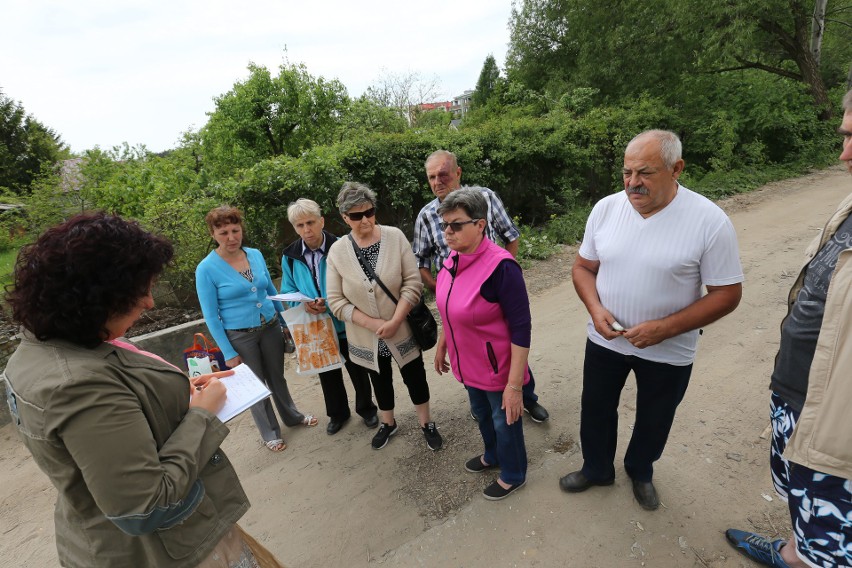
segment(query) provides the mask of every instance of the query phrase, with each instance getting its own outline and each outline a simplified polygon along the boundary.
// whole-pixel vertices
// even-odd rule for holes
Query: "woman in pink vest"
[[[458,381],[466,386],[473,415],[477,418],[485,449],[484,453],[468,460],[465,465],[467,472],[478,473],[500,468],[500,476],[482,492],[487,500],[501,500],[525,484],[527,461],[522,424],[522,387],[530,378],[527,364],[531,332],[531,320],[528,297],[521,269],[510,253],[490,241],[485,235],[487,204],[481,193],[466,188],[448,194],[438,209],[447,243],[453,251],[438,274],[436,292],[437,305],[443,321],[443,331],[436,347],[435,368],[440,375],[451,370]]]

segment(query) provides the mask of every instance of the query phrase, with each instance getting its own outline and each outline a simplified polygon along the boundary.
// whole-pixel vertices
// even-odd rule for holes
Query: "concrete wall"
[[[140,336],[131,338],[132,342],[139,348],[156,354],[185,371],[183,355],[184,350],[192,346],[194,333],[204,333],[210,343],[211,348],[214,344],[204,319],[199,319],[190,322]]]

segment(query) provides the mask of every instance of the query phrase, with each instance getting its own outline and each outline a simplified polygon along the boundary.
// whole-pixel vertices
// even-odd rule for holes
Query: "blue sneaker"
[[[758,562],[767,566],[778,568],[789,568],[789,566],[782,558],[780,554],[780,549],[787,542],[780,539],[774,541],[770,541],[762,536],[750,532],[733,529],[728,529],[725,534],[729,542],[743,554]]]

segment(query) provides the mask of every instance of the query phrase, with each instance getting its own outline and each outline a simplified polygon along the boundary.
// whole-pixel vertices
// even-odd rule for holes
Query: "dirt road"
[[[234,462],[253,505],[241,524],[291,566],[410,567],[574,566],[579,567],[721,567],[754,566],[727,546],[722,532],[729,526],[788,534],[787,508],[773,494],[767,471],[768,439],[761,437],[768,425],[768,379],[778,342],[778,326],[785,311],[784,300],[806,245],[836,206],[852,189],[848,173],[839,167],[776,184],[723,203],[737,229],[746,279],[742,304],[733,314],[704,330],[690,388],[679,410],[667,449],[654,471],[663,506],[656,512],[645,512],[634,502],[627,477],[618,466],[616,485],[570,496],[559,491],[557,478],[581,465],[578,439],[582,357],[587,316],[569,281],[571,250],[526,272],[544,289],[532,297],[533,343],[531,358],[542,402],[550,411],[552,420],[542,425],[524,421],[530,463],[527,487],[503,502],[487,502],[478,494],[491,478],[465,472],[463,461],[481,451],[478,431],[469,416],[463,389],[453,379],[430,372],[433,413],[447,445],[440,453],[428,451],[403,388],[396,391],[400,432],[381,452],[370,449],[371,431],[353,418],[336,437],[326,436],[324,416],[318,428],[293,428],[285,433],[288,449],[279,455],[262,448],[248,413],[234,421],[224,447]],[[26,453],[11,425],[0,429],[0,557],[5,565],[38,568],[57,565],[53,534],[52,507],[56,493]],[[322,396],[317,380],[288,374],[291,390],[301,410],[323,415]],[[628,383],[621,409],[620,460],[632,423],[635,389]]]

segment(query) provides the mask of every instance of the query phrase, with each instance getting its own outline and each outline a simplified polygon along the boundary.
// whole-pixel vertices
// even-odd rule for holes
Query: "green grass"
[[[18,253],[18,247],[12,249],[8,249],[0,252],[0,288],[12,283],[12,274],[14,266]]]

